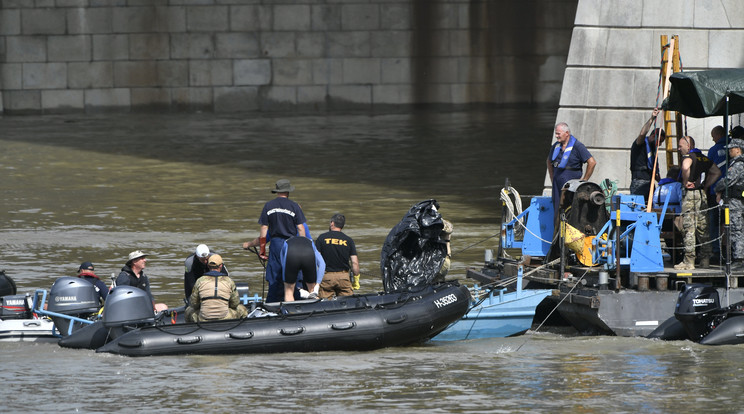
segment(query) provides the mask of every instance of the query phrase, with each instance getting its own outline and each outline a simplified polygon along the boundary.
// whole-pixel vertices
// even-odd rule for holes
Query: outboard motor
[[[683,325],[691,340],[698,342],[709,333],[713,328],[712,323],[720,307],[719,296],[718,291],[712,286],[701,284],[692,284],[686,286],[685,290],[680,292],[676,306],[674,315]]]
[[[83,279],[72,277],[62,277],[55,281],[50,291],[48,301],[48,311],[79,318],[86,319],[99,311],[99,296],[94,287],[91,283]],[[57,329],[63,337],[70,333],[70,325],[75,323],[72,319],[52,315],[52,319]]]
[[[125,327],[134,327],[142,325],[154,324],[155,317],[152,300],[148,293],[138,288],[130,286],[117,286],[108,295],[106,301],[103,314],[103,325],[107,328],[119,328],[123,331]]]
[[[15,319],[27,319],[32,318],[32,314],[30,302],[30,297],[27,295],[17,295],[16,286],[14,282],[4,271],[0,271],[0,320]]]
[[[0,270],[0,297],[5,296],[12,295],[16,295],[17,291],[15,283],[12,278],[6,275],[4,270]]]

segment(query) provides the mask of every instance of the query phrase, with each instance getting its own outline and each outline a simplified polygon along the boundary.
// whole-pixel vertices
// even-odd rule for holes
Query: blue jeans
[[[268,283],[268,291],[264,302],[275,302],[284,301],[284,282],[282,276],[282,272],[281,253],[285,240],[278,238],[272,238],[269,247],[269,258],[266,269],[266,280]]]

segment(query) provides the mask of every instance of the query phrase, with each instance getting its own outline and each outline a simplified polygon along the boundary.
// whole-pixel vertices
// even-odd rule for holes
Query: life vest
[[[576,139],[572,134],[563,153],[563,155],[559,162],[557,159],[560,153],[562,144],[558,143],[554,146],[553,151],[551,158],[551,161],[554,167],[557,168],[566,169],[569,157],[572,150],[576,141]]]
[[[652,170],[653,166],[653,162],[654,156],[655,153],[653,148],[651,146],[648,137],[645,137],[645,141],[647,160],[647,166],[649,170]]]
[[[682,187],[681,183],[671,178],[665,178],[661,180],[655,190],[653,198],[655,207],[661,207],[668,198],[669,200],[668,204],[672,210],[675,211],[679,210],[678,206],[680,206],[682,201]]]
[[[682,158],[689,158],[693,161],[690,169],[690,173],[688,181],[694,183],[698,182],[702,174],[708,172],[714,163],[698,149],[694,148],[685,156]],[[695,188],[698,189],[703,187],[701,185]],[[681,178],[681,171],[680,176]]]
[[[86,277],[90,277],[101,280],[100,279],[94,272],[86,270],[84,270],[78,274],[78,277],[82,278]]]
[[[199,296],[201,300],[200,313],[201,318],[207,320],[222,319],[228,315],[230,297],[232,293],[230,284],[226,280],[227,276],[218,276],[206,275],[199,279],[211,276],[214,280],[214,284],[208,283],[203,283],[199,284]]]

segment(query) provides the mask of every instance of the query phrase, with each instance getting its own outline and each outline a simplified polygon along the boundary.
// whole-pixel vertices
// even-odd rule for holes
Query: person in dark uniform
[[[316,248],[312,240],[302,236],[295,236],[284,241],[280,255],[280,261],[282,270],[281,279],[283,281],[284,293],[284,301],[291,301],[295,300],[295,292],[298,282],[304,282],[309,292],[317,294],[318,288],[323,278],[325,270],[325,263],[321,255]]]
[[[147,256],[141,251],[137,250],[132,252],[128,255],[128,260],[122,268],[120,273],[115,280],[116,286],[132,286],[138,288],[147,292],[153,302],[154,310],[159,311],[167,309],[166,305],[161,303],[155,304],[153,296],[151,292],[149,279],[144,270],[146,266]]]
[[[320,235],[315,242],[315,246],[322,256],[326,265],[326,271],[319,289],[319,296],[324,299],[336,296],[345,296],[352,295],[354,289],[359,289],[360,271],[357,253],[354,241],[347,235],[342,232],[345,222],[345,216],[341,214],[334,214],[330,221],[329,231]],[[349,277],[350,268],[353,273],[353,284]]]
[[[77,272],[77,276],[91,283],[95,288],[99,296],[101,303],[104,303],[108,294],[109,290],[105,283],[94,273],[94,266],[92,262],[86,261],[81,264]]]
[[[663,143],[666,137],[664,130],[659,128],[654,129],[647,137],[648,133],[659,112],[658,108],[654,108],[652,115],[647,122],[643,125],[641,130],[631,145],[630,159],[631,181],[629,190],[631,194],[641,195],[645,198],[649,197],[651,182],[655,179],[660,179],[658,172],[658,163],[655,171],[653,166],[655,161],[657,151],[657,147]],[[660,141],[657,144],[657,135]]]
[[[289,193],[295,190],[288,179],[280,179],[275,183],[275,188],[270,191],[278,196],[265,204],[263,208],[258,222],[261,226],[259,239],[260,247],[260,255],[263,259],[268,260],[266,268],[266,280],[269,286],[265,302],[273,302],[282,301],[285,297],[285,289],[282,276],[282,264],[280,256],[285,240],[295,236],[305,237],[305,229],[303,225],[306,221],[303,211],[298,204],[289,199]],[[269,255],[266,254],[266,235],[270,236],[270,244]]]
[[[728,238],[732,244],[732,248],[733,264],[730,270],[738,272],[744,271],[744,140],[735,138],[726,147],[729,152],[729,163],[727,173],[725,177],[717,182],[715,189],[719,202],[722,198],[727,186],[728,188],[729,201],[730,209],[730,234]]]
[[[185,268],[184,279],[184,286],[185,298],[189,299],[193,290],[194,285],[199,278],[208,271],[207,263],[210,256],[215,253],[210,250],[208,246],[204,244],[200,244],[196,248],[194,253],[188,256],[184,263]],[[229,275],[228,271],[225,265],[223,264],[220,269],[225,275]]]

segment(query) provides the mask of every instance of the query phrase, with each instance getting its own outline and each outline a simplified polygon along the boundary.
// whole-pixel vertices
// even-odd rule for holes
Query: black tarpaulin
[[[413,206],[396,226],[389,233],[382,248],[381,257],[381,269],[384,289],[387,293],[425,285],[432,283],[447,257],[447,245],[439,238],[443,228],[442,216],[438,211],[439,204],[433,199],[420,202]]]
[[[715,69],[695,72],[681,72],[673,74],[670,78],[671,85],[669,97],[662,104],[663,110],[670,110],[679,112],[690,117],[701,118],[712,116],[722,116],[744,112],[744,69]],[[727,91],[730,98],[727,113],[725,98]]]

